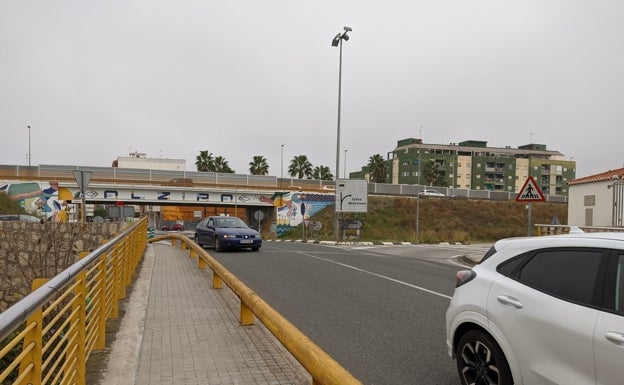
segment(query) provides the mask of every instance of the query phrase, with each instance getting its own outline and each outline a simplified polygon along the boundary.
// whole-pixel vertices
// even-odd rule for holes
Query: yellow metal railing
[[[244,326],[254,324],[254,314],[281,343],[302,365],[310,373],[314,385],[355,385],[362,384],[337,362],[262,299],[224,267],[200,246],[184,235],[172,233],[150,239],[149,242],[153,242],[165,240],[171,240],[173,246],[181,245],[182,250],[189,250],[189,257],[198,259],[198,269],[204,269],[208,266],[212,271],[214,289],[221,289],[224,282],[240,300],[240,324]]]
[[[0,352],[0,383],[27,384],[86,384],[86,363],[92,351],[105,349],[106,320],[118,317],[118,301],[125,298],[126,288],[130,283],[147,245],[147,218],[144,218],[94,251],[81,253],[80,260],[52,279],[37,279],[32,283],[33,292],[0,315],[0,340],[4,340]]]

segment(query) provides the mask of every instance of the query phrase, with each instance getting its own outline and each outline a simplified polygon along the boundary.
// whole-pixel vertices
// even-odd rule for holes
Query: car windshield
[[[238,218],[217,218],[216,221],[216,227],[223,228],[236,228],[247,227],[243,221]]]

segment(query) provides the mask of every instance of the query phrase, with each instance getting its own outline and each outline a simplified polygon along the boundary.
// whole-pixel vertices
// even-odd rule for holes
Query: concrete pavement
[[[167,243],[149,244],[137,281],[128,301],[126,314],[121,321],[120,329],[112,345],[107,365],[102,376],[104,384],[164,385],[175,384],[256,385],[308,385],[312,383],[310,375],[257,319],[252,326],[239,326],[240,301],[227,287],[217,290],[212,288],[212,274],[210,269],[202,270],[197,269],[197,259],[190,259],[188,252]]]

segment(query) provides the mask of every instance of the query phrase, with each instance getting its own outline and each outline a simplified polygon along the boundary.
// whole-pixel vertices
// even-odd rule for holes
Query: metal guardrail
[[[173,247],[179,243],[182,250],[189,250],[189,257],[198,259],[198,269],[204,269],[208,266],[212,271],[214,289],[221,289],[224,282],[241,301],[240,314],[240,325],[253,325],[255,315],[282,344],[302,365],[311,374],[313,381],[313,385],[361,385],[361,382],[354,377],[336,361],[275,310],[224,267],[200,246],[184,235],[172,233],[150,239],[149,242],[155,242],[165,240],[171,240]]]
[[[209,186],[294,191],[316,191],[331,193],[335,185],[334,181],[310,179],[284,178],[269,176],[208,172],[179,171],[81,166],[48,165],[30,166],[7,165],[0,165],[0,180],[34,180],[47,181],[54,180],[75,183],[72,171],[79,170],[92,172],[91,182],[95,183],[155,185],[186,187],[205,187]],[[457,197],[475,199],[506,200],[515,200],[517,193],[509,191],[499,191],[464,189],[446,187],[400,184],[378,183],[368,183],[368,193],[372,195],[417,196],[423,189],[434,189],[444,194],[448,197]],[[567,196],[545,194],[546,202],[567,203]]]
[[[571,229],[577,228],[587,233],[596,232],[624,232],[624,227],[610,227],[588,226],[576,226],[562,225],[540,224],[533,225],[537,228],[537,235],[540,236],[549,235],[566,234],[570,233]]]
[[[86,363],[92,351],[105,349],[106,320],[118,317],[118,301],[126,297],[126,287],[131,284],[132,278],[147,245],[147,218],[143,218],[129,228],[94,251],[80,253],[81,259],[51,279],[38,279],[33,282],[33,292],[0,314],[0,338],[3,342],[0,351],[0,383],[27,384],[86,384]]]

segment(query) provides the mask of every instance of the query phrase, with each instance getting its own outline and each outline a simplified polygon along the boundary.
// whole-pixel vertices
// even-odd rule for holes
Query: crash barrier
[[[0,354],[0,383],[27,384],[86,384],[86,363],[91,353],[105,348],[106,320],[119,318],[119,301],[126,298],[126,292],[147,245],[147,217],[138,221],[127,229],[92,252],[80,252],[80,260],[52,279],[37,279],[32,283],[33,292],[0,314],[0,338],[2,342]]]
[[[563,225],[541,224],[535,224],[534,226],[536,227],[538,236],[550,235],[563,234],[567,234],[575,231],[580,230],[587,233],[594,232],[624,232],[624,227],[610,227],[588,226],[575,226]]]
[[[240,300],[240,317],[239,321],[242,326],[254,324],[254,316],[258,318],[266,327],[280,342],[302,365],[311,375],[313,385],[355,385],[361,383],[344,368],[249,288],[224,267],[200,246],[184,235],[172,233],[154,238],[148,242],[156,242],[166,240],[170,240],[173,246],[179,245],[184,250],[189,250],[189,257],[198,259],[198,269],[204,269],[208,266],[212,271],[213,280],[212,285],[214,289],[222,289],[224,282]]]

